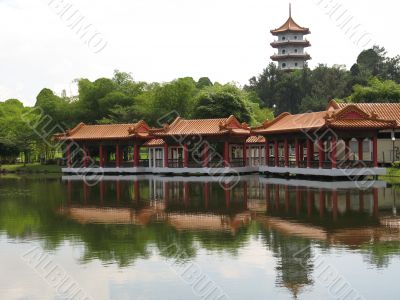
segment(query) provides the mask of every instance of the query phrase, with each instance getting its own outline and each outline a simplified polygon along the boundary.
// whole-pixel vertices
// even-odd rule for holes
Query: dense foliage
[[[14,161],[19,154],[24,153],[24,160],[48,159],[54,157],[54,152],[49,145],[52,134],[73,127],[80,122],[91,124],[126,123],[144,119],[152,126],[160,126],[158,119],[172,112],[186,118],[211,118],[226,117],[233,114],[241,121],[253,125],[257,125],[276,114],[286,111],[293,113],[322,110],[330,99],[335,98],[350,102],[400,102],[400,55],[393,58],[387,56],[384,49],[376,46],[360,53],[355,64],[348,70],[343,66],[332,66],[320,65],[312,70],[308,68],[290,72],[281,71],[272,63],[259,75],[250,79],[249,84],[242,88],[235,85],[214,83],[207,77],[203,77],[196,81],[190,77],[179,78],[168,83],[150,83],[135,81],[129,73],[121,72],[117,70],[112,78],[100,78],[92,82],[86,78],[77,79],[78,95],[69,98],[64,93],[58,95],[48,88],[41,89],[32,112],[19,101],[12,99],[0,103],[0,161]],[[44,133],[41,137],[38,132]]]

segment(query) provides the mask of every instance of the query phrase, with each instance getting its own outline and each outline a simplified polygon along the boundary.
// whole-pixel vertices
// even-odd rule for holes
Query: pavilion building
[[[54,137],[64,146],[67,167],[62,169],[66,173],[92,173],[125,174],[147,173],[152,174],[207,174],[269,173],[335,177],[357,177],[369,175],[382,175],[387,172],[383,166],[398,159],[399,151],[395,145],[400,129],[400,103],[344,104],[331,100],[325,111],[297,114],[283,113],[271,121],[265,121],[261,126],[250,128],[246,123],[240,123],[233,115],[226,118],[190,120],[178,117],[171,124],[166,124],[161,128],[150,128],[145,121],[129,124],[89,125],[81,123],[72,129]]]

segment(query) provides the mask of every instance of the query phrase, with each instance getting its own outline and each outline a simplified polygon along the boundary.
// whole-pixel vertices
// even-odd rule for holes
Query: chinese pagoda
[[[278,67],[283,70],[303,69],[307,60],[311,59],[310,55],[304,51],[305,48],[310,46],[310,42],[303,37],[310,33],[309,29],[298,25],[293,19],[291,15],[291,6],[289,3],[289,17],[283,25],[276,29],[270,31],[272,35],[276,36],[278,38],[270,44],[273,48],[277,48],[278,52],[271,56],[271,59],[278,62]]]

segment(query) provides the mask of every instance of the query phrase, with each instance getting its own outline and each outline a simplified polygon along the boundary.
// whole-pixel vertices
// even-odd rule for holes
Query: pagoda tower
[[[276,36],[278,38],[270,44],[273,48],[277,48],[278,52],[270,57],[273,61],[278,61],[278,67],[283,70],[303,69],[307,60],[311,59],[310,55],[303,50],[311,45],[309,41],[303,38],[305,35],[310,34],[309,29],[298,25],[293,19],[291,15],[291,4],[289,4],[289,17],[285,23],[278,28],[270,31],[272,35]]]

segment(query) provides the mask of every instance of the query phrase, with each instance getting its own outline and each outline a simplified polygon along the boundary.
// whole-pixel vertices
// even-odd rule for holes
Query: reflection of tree
[[[367,244],[362,247],[363,253],[366,260],[367,261],[378,268],[385,268],[389,266],[390,259],[394,257],[399,255],[400,249],[400,241],[388,241],[383,243],[375,244]]]
[[[303,287],[313,284],[310,278],[313,269],[313,265],[311,259],[311,250],[310,246],[311,244],[310,240],[280,234],[275,231],[269,231],[264,236],[266,247],[272,251],[277,259],[277,285],[287,287],[296,299],[297,297]]]

